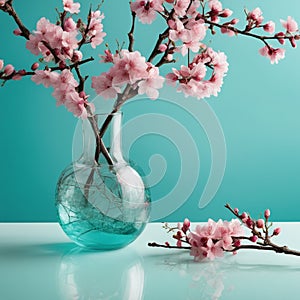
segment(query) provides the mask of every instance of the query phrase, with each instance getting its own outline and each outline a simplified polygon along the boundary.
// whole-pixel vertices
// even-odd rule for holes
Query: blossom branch
[[[280,253],[297,256],[300,256],[300,251],[288,248],[286,245],[282,246],[278,245],[271,241],[271,238],[280,234],[281,229],[279,227],[274,229],[272,235],[269,234],[269,230],[272,224],[269,224],[270,210],[265,210],[264,219],[253,220],[247,212],[240,213],[237,208],[233,209],[228,203],[224,206],[237,218],[229,222],[220,220],[216,222],[210,219],[203,225],[197,225],[196,230],[192,231],[190,228],[190,221],[186,218],[182,224],[178,223],[177,227],[169,227],[167,223],[162,227],[168,231],[178,231],[172,237],[178,242],[174,246],[167,242],[165,244],[151,243],[147,245],[151,247],[158,247],[176,249],[190,249],[190,255],[194,256],[195,260],[212,259],[223,256],[225,252],[230,252],[234,254],[243,249],[253,250],[272,251],[276,253]],[[252,232],[250,236],[245,235],[242,227],[245,226]],[[183,242],[191,246],[182,246]],[[242,241],[246,241],[248,244],[242,244]]]
[[[275,35],[273,36],[264,36],[257,34],[255,34],[246,29],[242,30],[239,29],[229,24],[228,25],[224,24],[221,24],[214,22],[211,21],[205,17],[203,17],[204,22],[214,27],[217,27],[221,29],[224,28],[232,31],[236,34],[239,34],[251,37],[260,40],[266,44],[266,40],[271,40],[286,39],[290,39],[291,37],[284,35],[283,35],[279,37]],[[299,35],[298,34],[294,36],[298,38]]]

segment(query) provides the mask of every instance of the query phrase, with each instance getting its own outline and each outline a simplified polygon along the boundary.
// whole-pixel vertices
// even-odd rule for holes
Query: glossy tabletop
[[[235,255],[228,254],[223,258],[210,262],[195,263],[187,251],[153,248],[147,246],[148,241],[155,241],[161,243],[171,239],[162,228],[162,224],[158,223],[149,224],[143,233],[134,243],[123,249],[103,252],[90,252],[76,246],[70,242],[56,223],[37,223],[33,224],[13,223],[1,223],[0,228],[0,300],[53,300],[76,299],[80,300],[115,299],[128,300],[199,299],[203,300],[212,299],[300,299],[300,258],[281,254],[246,250]],[[300,249],[300,223],[278,223],[282,228],[282,234],[276,238],[276,242],[287,245],[291,248]]]

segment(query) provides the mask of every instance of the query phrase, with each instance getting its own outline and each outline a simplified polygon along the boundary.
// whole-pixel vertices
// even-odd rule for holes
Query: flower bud
[[[257,241],[258,237],[254,235],[250,237],[250,241],[255,243]]]
[[[263,25],[263,30],[267,32],[272,34],[273,32],[274,34],[275,28],[275,23],[272,21],[271,21],[267,22],[267,23]]]
[[[285,44],[285,38],[284,40],[285,34],[286,33],[280,32],[276,34],[275,35],[275,36],[280,44],[283,44],[281,45]]]
[[[32,64],[31,69],[32,70],[34,71],[38,69],[39,65],[40,64],[36,62]]]
[[[66,67],[66,63],[64,61],[60,61],[59,63],[59,67],[60,69],[64,69]]]
[[[290,37],[289,40],[292,47],[295,48],[297,47],[297,45],[294,37]]]
[[[21,30],[18,28],[14,30],[13,33],[14,35],[19,36],[22,34]]]
[[[183,225],[189,228],[190,226],[190,220],[188,218],[184,218],[186,219],[184,220]]]
[[[270,216],[270,210],[268,209],[266,209],[264,213],[264,216],[267,220]]]
[[[252,228],[254,223],[252,219],[249,217],[248,217],[245,223],[246,223],[247,227]]]
[[[279,228],[275,228],[273,232],[273,235],[279,235],[281,231],[281,228],[277,227]]]
[[[241,218],[244,219],[248,217],[247,213],[245,212],[244,211],[241,215]]]
[[[13,73],[15,69],[14,68],[11,64],[7,64],[9,65],[6,65],[4,69],[4,73],[8,76],[9,76]]]
[[[235,25],[239,22],[239,19],[235,18],[231,20],[230,23],[230,24]]]
[[[236,240],[233,245],[235,247],[239,247],[241,245],[241,241],[240,240]]]
[[[220,17],[224,17],[225,18],[231,16],[233,12],[229,9],[224,9],[219,15]]]
[[[263,228],[264,226],[264,220],[262,219],[258,219],[256,222],[256,226],[259,228]]]
[[[16,73],[22,76],[26,75],[26,70],[24,69],[20,70]]]
[[[238,208],[234,208],[234,213],[237,214],[239,213],[239,209]]]
[[[166,48],[167,50],[167,45],[165,44],[161,44],[158,49],[160,52],[165,52]]]

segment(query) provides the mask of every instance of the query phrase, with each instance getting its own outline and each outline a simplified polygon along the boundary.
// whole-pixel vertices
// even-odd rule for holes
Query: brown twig
[[[177,249],[186,249],[190,250],[192,248],[189,246],[182,246],[182,247],[167,245],[157,244],[156,242],[152,242],[151,244],[149,241],[148,246],[151,247],[158,247],[162,248]]]
[[[135,21],[136,17],[136,13],[132,11],[131,10],[132,20],[132,25],[130,30],[128,34],[129,42],[128,51],[133,52],[134,37]]]

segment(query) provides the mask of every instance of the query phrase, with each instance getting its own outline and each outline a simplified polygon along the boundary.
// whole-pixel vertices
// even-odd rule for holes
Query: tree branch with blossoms
[[[209,219],[207,223],[203,225],[197,225],[194,230],[190,230],[191,222],[186,218],[183,223],[178,223],[176,227],[170,227],[166,222],[162,228],[173,233],[173,237],[176,241],[176,245],[172,245],[168,242],[161,244],[154,242],[148,243],[148,246],[173,249],[185,249],[190,250],[190,254],[197,262],[205,259],[213,260],[217,257],[222,257],[227,252],[231,252],[235,254],[240,250],[244,249],[253,250],[272,251],[278,253],[282,253],[296,256],[300,256],[300,251],[294,250],[287,247],[278,245],[273,242],[272,238],[279,235],[281,231],[280,227],[275,228],[270,235],[270,230],[272,226],[270,222],[270,210],[266,209],[264,213],[264,219],[252,219],[248,213],[244,212],[240,214],[237,208],[233,209],[228,203],[224,206],[237,218],[230,221],[219,220],[218,222]],[[246,236],[243,227],[247,228],[250,233]],[[188,245],[190,246],[183,246],[183,244]],[[243,244],[246,240],[247,244]]]
[[[159,91],[163,86],[165,81],[187,97],[191,96],[200,99],[217,96],[221,89],[224,77],[228,71],[228,63],[225,53],[214,50],[205,44],[206,34],[216,35],[215,28],[219,28],[221,33],[231,36],[241,35],[258,40],[265,45],[258,53],[269,58],[272,64],[285,57],[285,49],[272,46],[269,42],[274,41],[282,45],[288,40],[293,48],[300,37],[297,22],[290,16],[285,20],[280,20],[284,30],[275,32],[275,23],[271,21],[265,22],[261,11],[258,7],[250,11],[245,10],[245,24],[242,29],[237,27],[239,20],[231,17],[233,11],[223,7],[220,0],[130,0],[129,5],[131,16],[131,26],[128,32],[128,49],[117,49],[113,52],[108,46],[101,58],[101,63],[109,65],[108,70],[91,78],[93,88],[97,94],[107,99],[115,99],[113,109],[102,126],[98,129],[93,105],[85,91],[85,86],[90,76],[81,74],[80,65],[91,62],[94,58],[84,58],[83,47],[89,45],[94,49],[102,44],[106,35],[102,22],[104,15],[99,9],[94,10],[90,7],[85,22],[76,17],[80,12],[80,3],[72,0],[63,0],[63,11],[58,11],[58,21],[54,23],[44,17],[37,22],[36,29],[31,31],[24,25],[14,8],[12,0],[0,0],[0,10],[12,17],[17,26],[13,33],[26,39],[26,48],[33,54],[39,57],[39,61],[47,66],[41,67],[38,62],[33,62],[31,70],[17,69],[11,64],[6,64],[0,59],[0,79],[4,83],[11,80],[19,80],[28,75],[35,83],[53,88],[53,95],[58,106],[63,105],[77,117],[89,119],[95,135],[96,147],[93,163],[98,164],[101,153],[110,165],[115,163],[109,155],[107,148],[102,139],[105,132],[112,119],[112,114],[120,110],[124,103],[137,95],[144,95],[153,100],[159,98]],[[134,31],[139,22],[150,25],[157,17],[163,18],[164,24],[147,58],[134,48]],[[160,67],[185,60],[185,64],[176,65],[164,76],[160,75]],[[263,33],[257,31],[262,29]]]

